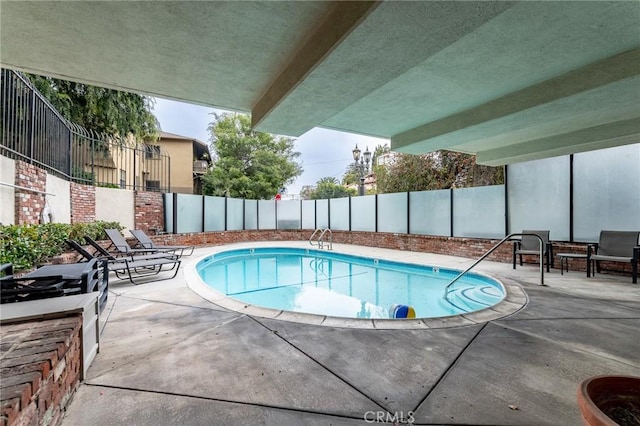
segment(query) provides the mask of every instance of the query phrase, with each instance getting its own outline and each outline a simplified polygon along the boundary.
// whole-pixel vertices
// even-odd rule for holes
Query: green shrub
[[[120,230],[124,228],[117,222],[96,221],[91,223],[77,223],[72,225],[68,224],[52,223],[37,225],[0,225],[0,263],[12,263],[15,270],[29,269],[39,263],[45,262],[48,258],[58,255],[67,249],[65,240],[69,238],[82,241],[85,235],[98,240],[107,238],[103,229],[114,228]]]
[[[76,223],[72,225],[69,234],[69,238],[83,242],[84,235],[96,240],[101,240],[108,239],[103,229],[117,229],[121,231],[125,228],[118,222],[95,221],[97,222],[85,223]]]

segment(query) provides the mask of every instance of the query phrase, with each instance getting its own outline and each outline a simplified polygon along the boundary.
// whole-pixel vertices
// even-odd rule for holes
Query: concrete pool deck
[[[515,313],[485,322],[478,318],[417,329],[346,329],[338,320],[329,326],[286,321],[230,311],[203,299],[188,286],[184,276],[197,259],[222,247],[198,248],[174,279],[134,286],[124,281],[111,280],[108,306],[101,318],[101,349],[64,416],[63,425],[139,424],[230,425],[361,425],[403,418],[419,425],[468,424],[499,425],[581,425],[575,394],[580,380],[599,374],[640,375],[640,286],[632,284],[629,276],[600,275],[587,279],[584,272],[572,271],[561,276],[558,268],[545,275],[545,287],[539,286],[539,269],[531,264],[513,270],[510,264],[482,261],[476,270],[523,287],[529,303]],[[461,269],[468,267],[474,260],[447,256],[336,244],[333,249],[373,257],[398,259]],[[230,248],[267,246],[267,242],[224,246]],[[278,246],[310,247],[302,243],[276,243]]]

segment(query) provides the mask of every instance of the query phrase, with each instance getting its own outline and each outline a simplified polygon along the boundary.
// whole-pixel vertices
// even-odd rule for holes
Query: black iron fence
[[[159,146],[152,143],[140,143],[132,139],[117,141],[106,135],[86,129],[65,119],[33,86],[26,77],[15,71],[2,69],[0,77],[0,154],[15,159],[19,159],[38,166],[57,176],[80,183],[107,187],[166,192],[170,191],[170,158]]]

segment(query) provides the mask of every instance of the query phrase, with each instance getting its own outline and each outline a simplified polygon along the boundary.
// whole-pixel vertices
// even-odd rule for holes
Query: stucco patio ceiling
[[[393,150],[414,153],[443,149],[477,153],[480,163],[496,165],[640,142],[640,2],[535,2],[370,2],[258,1],[145,2],[95,1],[73,2],[4,1],[0,2],[0,64],[5,67],[151,95],[251,113],[256,129],[296,137],[317,126],[389,138]]]

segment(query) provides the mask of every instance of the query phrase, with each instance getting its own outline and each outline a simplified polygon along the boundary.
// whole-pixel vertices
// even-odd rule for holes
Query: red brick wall
[[[60,425],[63,413],[79,383],[81,364],[81,316],[77,315],[72,317],[5,325],[1,326],[2,342],[8,348],[3,350],[3,355],[0,364],[0,376],[2,384],[2,410],[0,421],[1,426],[14,425]]]
[[[366,246],[449,255],[475,259],[480,257],[496,244],[500,240],[486,239],[462,238],[403,234],[337,231],[333,231],[333,242]],[[311,235],[312,230],[250,230],[248,231],[234,231],[176,234],[168,234],[152,237],[157,243],[168,245],[185,245],[208,246],[253,241],[307,241]],[[512,263],[512,243],[505,243],[487,258],[488,260],[508,263]],[[553,247],[555,254],[563,252],[576,253],[586,253],[586,244],[554,242]],[[602,266],[610,272],[631,273],[631,264],[603,262]],[[586,261],[582,259],[569,259],[569,270],[586,271]],[[524,256],[523,261],[529,263],[537,263],[537,257]],[[560,263],[556,255],[554,262],[554,267],[559,269]]]
[[[154,192],[136,191],[134,196],[135,198],[135,228],[143,230],[147,234],[151,235],[155,234],[155,230],[164,230],[164,207],[162,194],[158,192]]]
[[[71,201],[71,223],[85,223],[94,222],[96,219],[96,200],[95,187],[72,182],[70,183]]]
[[[45,195],[16,188],[15,191],[15,223],[19,225],[24,224],[36,224],[40,223],[41,213],[45,203]],[[15,166],[15,185],[24,187],[39,191],[46,192],[46,172],[42,169],[22,161],[16,159]]]

